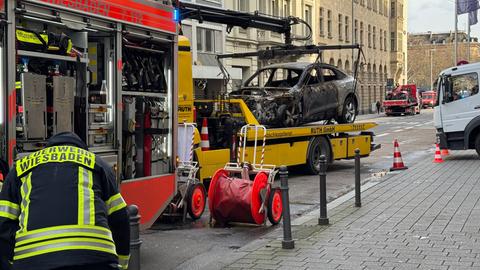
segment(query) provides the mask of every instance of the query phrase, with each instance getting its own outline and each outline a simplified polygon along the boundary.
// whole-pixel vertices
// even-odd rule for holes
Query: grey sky
[[[454,0],[409,0],[408,7],[409,9],[408,31],[412,33],[427,32],[427,31],[438,32],[443,32],[454,31]],[[459,15],[459,21],[458,26],[459,30],[466,30],[467,28],[468,15]],[[471,27],[472,32],[472,36],[480,37],[480,23]],[[480,20],[480,13],[479,18]]]

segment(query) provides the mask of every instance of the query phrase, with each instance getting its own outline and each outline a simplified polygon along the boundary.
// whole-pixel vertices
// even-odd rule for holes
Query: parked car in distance
[[[345,73],[334,66],[320,63],[311,63],[294,62],[270,65],[260,69],[247,80],[240,89],[231,93],[231,97],[243,99],[261,124],[273,127],[290,127],[297,126],[307,123],[333,119],[340,123],[353,123],[358,115],[358,98],[355,92],[355,81],[353,77]]]

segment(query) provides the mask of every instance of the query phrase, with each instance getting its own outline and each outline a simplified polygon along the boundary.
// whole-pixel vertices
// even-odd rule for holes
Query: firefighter
[[[65,131],[50,138],[45,148],[17,161],[7,177],[0,195],[0,268],[4,270],[10,265],[15,270],[48,270],[52,269],[73,270],[79,269],[94,270],[128,269],[130,234],[128,216],[125,203],[117,188],[114,173],[107,163],[87,150],[85,143],[75,134]]]

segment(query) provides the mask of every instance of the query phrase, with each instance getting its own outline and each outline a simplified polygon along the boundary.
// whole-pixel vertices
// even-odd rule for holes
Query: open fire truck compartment
[[[168,1],[130,0],[69,1],[51,0],[6,0],[0,11],[3,22],[0,27],[2,34],[0,56],[1,101],[0,129],[2,133],[1,156],[11,164],[19,158],[44,147],[49,137],[58,132],[71,131],[79,135],[89,146],[89,150],[101,156],[115,169],[124,197],[128,204],[138,204],[142,216],[141,225],[146,227],[153,223],[174,195],[176,188],[175,173],[175,155],[177,98],[177,48],[178,36],[173,7]]]

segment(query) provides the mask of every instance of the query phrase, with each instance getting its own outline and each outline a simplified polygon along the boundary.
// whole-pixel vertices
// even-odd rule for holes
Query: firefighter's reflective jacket
[[[87,150],[86,145],[74,133],[60,133],[49,140],[46,148],[17,161],[14,167],[7,177],[0,195],[0,267],[5,268],[7,264],[13,264],[13,269],[31,269],[40,270],[91,264],[119,264],[123,270],[127,268],[129,256],[129,222],[125,203],[117,188],[113,172],[106,163]]]

